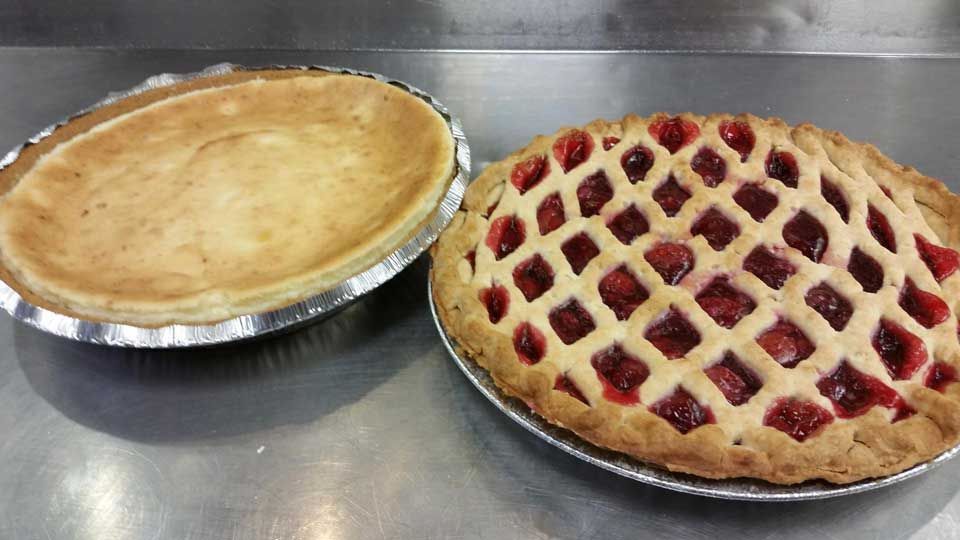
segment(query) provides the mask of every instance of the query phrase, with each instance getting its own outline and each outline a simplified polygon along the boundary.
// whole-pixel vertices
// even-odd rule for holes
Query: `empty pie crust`
[[[631,114],[617,122],[598,121],[535,138],[529,145],[487,168],[468,189],[463,207],[433,248],[432,285],[441,322],[466,355],[488,370],[503,391],[520,399],[553,424],[569,428],[587,441],[672,470],[713,478],[754,477],[785,485],[820,478],[837,484],[893,474],[930,459],[959,443],[960,385],[955,384],[960,361],[955,299],[960,298],[960,202],[942,183],[891,161],[875,148],[808,124],[791,127],[782,121],[745,115],[659,115],[643,118]]]
[[[145,92],[73,119],[40,143],[26,147],[15,162],[0,172],[0,277],[32,304],[83,319],[154,327],[173,323],[208,324],[237,316],[274,310],[319,293],[374,265],[413,236],[435,211],[454,176],[454,141],[445,119],[426,102],[391,85],[361,76],[334,74],[318,70],[254,70],[198,79]]]

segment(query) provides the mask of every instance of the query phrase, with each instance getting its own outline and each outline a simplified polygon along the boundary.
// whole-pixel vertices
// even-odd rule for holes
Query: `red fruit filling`
[[[784,367],[792,369],[802,361],[810,357],[815,350],[815,346],[798,327],[786,320],[780,320],[756,337],[756,342],[776,361]]]
[[[943,393],[949,384],[957,381],[957,371],[953,366],[940,362],[936,362],[931,367],[925,379],[924,384],[928,387],[937,391]]]
[[[465,258],[468,262],[472,271],[476,271],[476,250],[470,250],[465,256]]]
[[[498,284],[496,284],[491,287],[480,290],[479,298],[486,308],[488,313],[488,317],[491,323],[496,324],[505,316],[508,310],[510,301],[509,294],[506,288]]]
[[[881,319],[879,325],[872,338],[872,343],[891,377],[896,380],[909,379],[927,360],[927,351],[922,340],[898,324],[886,319]]]
[[[565,223],[565,212],[563,203],[559,193],[553,193],[542,200],[537,209],[537,218],[539,231],[542,236],[547,234],[560,227]]]
[[[878,379],[856,370],[845,359],[833,372],[820,379],[816,384],[821,394],[833,402],[835,413],[842,418],[850,418],[862,415],[875,405],[891,408],[899,406],[902,401],[897,393]]]
[[[620,142],[620,138],[613,136],[609,136],[602,139],[602,146],[605,151],[607,151]]]
[[[819,262],[828,246],[829,240],[826,230],[818,220],[802,209],[789,221],[784,225],[782,233],[786,244],[800,251],[808,258],[814,262]]]
[[[623,244],[628,245],[636,238],[648,232],[649,230],[649,223],[635,205],[631,205],[615,216],[607,225],[608,228],[617,239]]]
[[[561,246],[561,250],[566,258],[575,274],[579,275],[589,262],[591,260],[599,254],[600,250],[586,233],[581,232],[565,241]]]
[[[691,168],[702,177],[704,184],[709,187],[715,187],[724,181],[726,174],[726,161],[712,149],[705,147],[700,149],[696,155],[691,160]]]
[[[920,324],[927,328],[931,328],[947,320],[950,314],[949,308],[945,302],[937,296],[929,292],[919,289],[911,278],[907,278],[899,299],[899,305]]]
[[[600,280],[598,288],[601,299],[614,313],[618,320],[626,320],[638,306],[648,299],[649,293],[642,285],[634,275],[624,264],[610,272]]]
[[[539,254],[535,255],[517,265],[514,269],[512,274],[515,284],[521,291],[528,302],[532,301],[539,297],[553,286],[554,280],[554,271],[546,260]]]
[[[567,394],[587,405],[589,404],[584,396],[572,381],[567,377],[561,374],[562,375],[558,375],[553,389]]]
[[[649,377],[649,369],[640,359],[626,352],[618,343],[608,348],[598,352],[591,357],[591,364],[596,371],[597,375],[603,386],[603,394],[606,399],[626,405],[631,405],[639,402],[639,386]]]
[[[648,148],[641,145],[637,145],[626,151],[621,157],[621,165],[629,181],[633,184],[644,180],[647,173],[653,165],[654,161],[654,153]]]
[[[582,217],[589,217],[598,214],[603,206],[613,198],[613,188],[608,179],[604,171],[600,170],[593,174],[584,178],[578,186],[576,191],[579,202]]]
[[[515,165],[512,171],[510,179],[511,183],[515,186],[521,195],[541,182],[549,173],[549,162],[546,156],[542,155],[537,155]]]
[[[701,336],[694,326],[678,311],[672,308],[667,313],[649,326],[643,336],[663,353],[666,358],[671,360],[682,357],[701,342]]]
[[[847,268],[851,274],[861,285],[864,291],[870,293],[875,293],[881,288],[884,278],[884,273],[882,268],[877,261],[859,249],[855,247],[851,253]]]
[[[730,404],[738,406],[746,402],[757,393],[762,386],[762,381],[751,369],[747,367],[731,352],[727,351],[721,361],[716,363],[704,370],[709,379],[715,384]]]
[[[765,413],[763,424],[778,429],[800,442],[818,433],[821,428],[833,421],[833,416],[825,409],[814,403],[793,398],[782,397],[777,399]]]
[[[751,128],[746,122],[738,121],[724,121],[719,126],[719,134],[723,141],[732,149],[738,152],[741,158],[741,162],[746,162],[755,145],[755,136]]]
[[[527,365],[533,365],[539,362],[545,354],[546,346],[546,341],[544,336],[536,327],[525,321],[516,327],[513,334],[513,340],[514,348],[518,356],[519,361]]]
[[[720,211],[714,207],[712,207],[700,215],[692,225],[690,232],[694,236],[702,235],[707,241],[710,246],[716,251],[721,251],[740,234],[740,230],[737,224],[729,219]]]
[[[655,189],[652,193],[652,197],[660,206],[668,217],[672,217],[677,214],[687,200],[691,197],[690,193],[681,187],[677,182],[672,173],[667,180]]]
[[[847,201],[841,189],[821,175],[821,194],[828,203],[835,208],[842,219],[846,224],[849,220],[849,209]]]
[[[741,207],[748,212],[753,219],[758,222],[763,222],[766,217],[775,209],[778,203],[777,196],[763,189],[758,184],[744,184],[733,196],[735,202]]]
[[[914,237],[919,255],[932,273],[935,279],[939,282],[955,272],[960,265],[960,255],[952,249],[935,245],[929,242],[921,235],[915,233]]]
[[[502,259],[517,249],[525,241],[525,229],[524,222],[519,218],[514,215],[498,217],[492,224],[486,239],[486,244],[493,252],[497,261]]]
[[[676,117],[665,120],[658,120],[652,123],[648,128],[648,132],[656,141],[667,149],[672,154],[676,153],[680,148],[689,144],[699,136],[699,127],[695,123]]]
[[[675,285],[692,269],[695,263],[694,256],[691,250],[682,244],[668,243],[661,243],[645,253],[645,259],[663,279],[666,284]]]
[[[755,302],[747,295],[733,287],[726,276],[720,276],[715,279],[696,296],[696,301],[701,307],[718,325],[729,329],[736,325],[739,320],[752,312],[756,306]]]
[[[569,345],[586,336],[595,329],[595,322],[591,316],[576,299],[572,299],[552,310],[548,316],[551,326],[563,343]]]
[[[820,284],[809,289],[804,298],[806,304],[822,316],[835,331],[843,331],[853,312],[852,304],[844,297],[825,282],[821,282]]]
[[[896,253],[896,240],[893,232],[886,217],[881,213],[872,205],[868,205],[868,214],[866,222],[868,228],[874,238],[885,248],[889,251]]]
[[[590,135],[583,131],[577,130],[573,130],[556,140],[553,146],[553,153],[555,158],[565,173],[571,170],[587,160],[590,156],[592,152],[594,143]]]
[[[788,261],[778,257],[762,246],[758,246],[752,250],[750,254],[744,259],[743,269],[750,272],[756,276],[768,286],[774,289],[780,289],[790,276],[796,272],[796,268]]]
[[[649,410],[667,421],[683,435],[702,425],[715,423],[715,418],[709,406],[699,404],[684,388],[678,387],[673,393],[650,406]]]
[[[765,167],[767,176],[780,181],[789,188],[796,188],[798,184],[799,172],[798,165],[796,159],[791,153],[783,151],[771,151],[768,155],[765,162]]]

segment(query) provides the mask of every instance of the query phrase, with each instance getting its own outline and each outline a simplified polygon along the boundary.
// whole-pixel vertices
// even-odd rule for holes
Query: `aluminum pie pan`
[[[521,400],[507,395],[497,386],[489,372],[465,355],[456,340],[448,334],[438,314],[431,283],[427,282],[430,310],[443,344],[454,362],[472,384],[504,414],[544,441],[586,462],[625,477],[647,484],[679,492],[722,499],[763,502],[798,501],[830,498],[865,492],[892,485],[917,476],[941,465],[960,453],[960,446],[953,447],[933,459],[896,474],[882,478],[870,479],[843,485],[832,484],[824,481],[809,481],[794,485],[780,485],[749,478],[716,480],[670,471],[614,451],[601,448],[582,439],[571,431],[551,424],[535,412]]]
[[[23,149],[44,139],[71,120],[126,98],[151,90],[195,79],[219,76],[238,71],[285,70],[319,70],[333,73],[363,76],[395,86],[425,101],[444,118],[455,141],[456,174],[433,215],[426,224],[403,245],[374,266],[343,281],[331,289],[277,310],[236,317],[212,325],[172,325],[156,328],[146,328],[130,325],[87,321],[38,307],[26,301],[10,286],[0,280],[0,306],[16,320],[50,334],[80,342],[123,347],[146,348],[174,348],[219,345],[266,336],[292,329],[310,322],[315,322],[333,314],[386,282],[410,264],[431,245],[459,209],[470,174],[470,150],[461,122],[440,102],[429,94],[407,83],[374,73],[341,67],[313,65],[282,65],[248,66],[220,63],[197,72],[181,74],[158,74],[127,90],[109,93],[104,99],[44,129],[0,159],[0,171],[16,161]]]

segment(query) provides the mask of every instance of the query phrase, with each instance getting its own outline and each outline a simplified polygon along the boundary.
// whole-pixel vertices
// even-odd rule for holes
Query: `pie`
[[[454,176],[454,141],[445,119],[425,101],[394,86],[367,77],[336,74],[318,70],[260,70],[197,79],[143,93],[72,120],[49,137],[25,149],[13,164],[0,172],[0,277],[33,304],[80,318],[144,326],[209,323],[279,308],[319,293],[374,265],[409,239],[435,211]]]
[[[958,443],[960,424],[960,346],[954,301],[960,297],[960,202],[943,184],[891,161],[875,148],[807,124],[791,127],[780,120],[728,115],[658,114],[644,119],[632,114],[617,122],[600,121],[535,138],[529,145],[487,168],[468,190],[463,207],[433,249],[432,285],[441,321],[464,353],[488,370],[503,391],[522,400],[550,422],[568,428],[587,441],[672,470],[713,478],[752,477],[786,485],[817,478],[838,484],[893,474],[932,458]]]

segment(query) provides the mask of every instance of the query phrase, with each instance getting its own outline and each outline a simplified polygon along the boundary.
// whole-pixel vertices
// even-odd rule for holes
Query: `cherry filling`
[[[546,349],[546,341],[544,335],[536,327],[525,321],[516,327],[513,334],[513,343],[520,362],[527,365],[533,365],[537,363],[544,357]]]
[[[687,200],[691,197],[690,193],[681,187],[677,182],[672,173],[668,179],[655,189],[652,193],[652,197],[660,206],[668,217],[672,217],[677,214]]]
[[[591,316],[576,299],[572,299],[549,312],[548,319],[555,332],[564,344],[569,345],[586,336],[595,329],[595,322]]]
[[[776,361],[784,367],[792,369],[802,361],[810,357],[815,350],[815,346],[799,328],[787,320],[780,320],[756,337],[756,342]]]
[[[707,314],[719,325],[725,328],[732,328],[744,317],[752,312],[756,306],[755,302],[747,295],[733,287],[726,276],[718,276],[696,296],[696,301]]]
[[[521,219],[514,215],[498,217],[492,224],[486,239],[486,244],[493,252],[497,261],[502,259],[517,249],[525,241],[525,228],[524,223]]]
[[[603,170],[600,170],[595,173],[583,179],[578,186],[576,191],[579,202],[582,217],[589,217],[598,214],[603,206],[613,198],[613,188]]]
[[[899,305],[920,324],[927,328],[931,328],[947,320],[950,314],[949,308],[945,302],[937,296],[929,292],[919,289],[911,278],[907,278],[899,299]]]
[[[793,398],[782,397],[777,399],[767,411],[764,416],[763,425],[778,429],[800,442],[818,433],[822,427],[833,421],[833,416],[825,409],[814,403]]]
[[[818,220],[804,210],[803,209],[784,225],[782,233],[786,244],[798,250],[813,262],[819,262],[828,246],[829,240],[826,230]]]
[[[896,380],[909,379],[927,360],[927,351],[922,340],[898,324],[886,319],[881,319],[879,325],[872,338],[872,344],[891,377]]]
[[[741,207],[748,212],[753,219],[758,222],[763,222],[766,217],[777,207],[778,201],[777,196],[763,189],[758,184],[744,184],[733,196],[734,201]]]
[[[586,405],[590,405],[587,400],[573,382],[563,374],[557,376],[553,389],[569,395],[580,401]]]
[[[549,174],[549,162],[546,156],[542,155],[537,155],[515,165],[512,171],[510,179],[511,183],[515,186],[521,195],[525,193],[538,184]]]
[[[755,275],[768,286],[773,289],[779,290],[787,280],[791,276],[796,272],[796,268],[788,261],[778,257],[762,246],[756,246],[744,260],[743,269]]]
[[[853,312],[852,304],[844,297],[825,282],[821,282],[820,284],[808,290],[804,298],[807,305],[819,313],[830,325],[835,331],[843,331]]]
[[[847,268],[850,273],[861,285],[864,291],[870,293],[875,293],[881,288],[884,278],[884,273],[882,268],[877,261],[856,247],[851,252]]]
[[[636,238],[648,232],[649,230],[649,223],[635,205],[631,205],[615,216],[607,225],[612,234],[623,244],[628,245]]]
[[[938,246],[931,243],[922,236],[918,234],[914,234],[917,249],[921,258],[930,270],[936,280],[939,282],[955,272],[960,265],[960,255],[952,249]]]
[[[940,362],[936,362],[931,367],[924,381],[925,386],[937,391],[943,393],[949,384],[957,381],[957,371],[953,366]]]
[[[577,130],[573,130],[556,140],[553,146],[553,153],[555,158],[565,173],[571,170],[587,160],[590,156],[592,152],[594,143],[590,135],[583,131]]]
[[[579,275],[589,262],[600,253],[599,249],[586,233],[582,232],[565,241],[561,246],[561,250],[566,258],[575,274]]]
[[[718,130],[721,138],[730,148],[736,151],[740,154],[741,162],[746,162],[755,145],[755,136],[751,128],[746,122],[738,121],[724,121],[719,126]]]
[[[711,207],[697,218],[697,219],[692,225],[690,231],[693,236],[703,235],[710,246],[716,251],[721,251],[740,234],[740,230],[737,224],[730,220],[720,211],[714,207]]]
[[[553,270],[547,261],[539,254],[535,255],[517,265],[514,269],[512,274],[515,284],[521,291],[528,302],[535,300],[552,287],[554,282],[554,274]]]
[[[702,425],[715,423],[715,418],[710,408],[700,404],[683,387],[679,387],[670,395],[663,398],[650,406],[649,410],[667,421],[682,435]]]
[[[654,121],[648,128],[648,132],[659,144],[663,146],[672,154],[676,153],[679,149],[689,144],[699,136],[699,127],[695,123],[684,120],[678,117],[668,119]]]
[[[647,328],[644,337],[654,345],[668,359],[674,359],[682,357],[701,342],[701,336],[694,326],[676,309],[671,308],[667,313]]]
[[[712,149],[705,147],[700,149],[696,155],[691,160],[691,168],[702,177],[704,184],[709,187],[715,187],[724,181],[726,174],[726,161]]]
[[[835,413],[842,418],[850,418],[862,415],[875,405],[891,408],[900,406],[902,400],[896,392],[874,377],[856,370],[845,359],[833,372],[819,380],[816,385],[821,394],[833,402]]]
[[[492,286],[481,290],[479,294],[480,301],[484,304],[487,310],[489,319],[491,323],[496,324],[505,316],[508,310],[510,301],[509,294],[506,288],[498,284]]]
[[[602,146],[605,151],[607,151],[620,142],[620,138],[613,136],[607,136],[602,139]]]
[[[886,217],[881,213],[872,205],[868,205],[868,215],[866,221],[867,226],[873,237],[885,248],[893,253],[896,253],[896,240],[893,232]]]
[[[621,165],[629,181],[633,184],[644,180],[647,173],[653,165],[654,161],[654,154],[650,149],[642,145],[637,145],[626,151],[621,157]]]
[[[543,236],[562,226],[565,222],[565,212],[563,203],[559,193],[553,193],[542,200],[537,209],[537,218],[540,235]]]
[[[465,256],[465,258],[468,262],[472,271],[475,272],[476,268],[476,250],[470,250]]]
[[[649,293],[642,285],[634,275],[624,264],[610,272],[600,280],[598,288],[601,299],[614,313],[618,320],[626,320],[638,306],[648,299]]]
[[[645,253],[645,259],[663,279],[666,284],[675,285],[693,268],[695,263],[694,256],[691,250],[682,244],[670,243],[661,243]]]
[[[791,153],[784,151],[771,151],[766,158],[765,165],[766,173],[768,177],[778,180],[788,187],[793,188],[797,188],[798,184],[799,172],[798,165],[795,157]]]
[[[639,386],[649,377],[649,369],[640,359],[628,353],[618,344],[615,344],[610,347],[594,354],[591,358],[591,364],[603,386],[603,394],[606,399],[626,405],[639,403]]]
[[[843,193],[840,188],[821,175],[821,194],[828,203],[835,208],[842,219],[845,223],[849,223],[849,209],[847,201]]]
[[[727,351],[721,361],[716,363],[704,370],[709,379],[715,384],[730,404],[737,406],[745,403],[757,393],[762,386],[762,381],[752,370],[747,367],[731,352]]]

